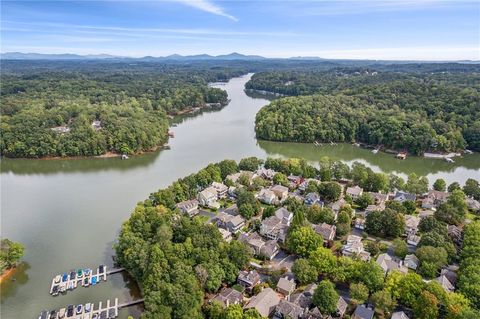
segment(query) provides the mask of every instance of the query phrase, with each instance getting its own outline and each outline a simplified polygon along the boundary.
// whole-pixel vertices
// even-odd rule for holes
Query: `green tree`
[[[369,291],[367,287],[362,283],[351,283],[349,287],[351,300],[356,304],[362,304],[367,300],[369,295]]]
[[[396,256],[402,259],[406,258],[405,257],[408,253],[408,247],[405,241],[401,239],[395,239],[393,242],[393,246],[394,252]]]
[[[425,285],[423,281],[422,282],[422,277],[417,274],[413,273],[409,273],[402,277],[398,284],[394,289],[394,294],[398,295],[400,302],[407,306],[412,307],[422,291]]]
[[[286,175],[282,173],[276,173],[273,178],[273,183],[276,184],[286,186],[288,186],[288,180]]]
[[[357,276],[357,280],[365,284],[371,293],[379,290],[382,288],[384,281],[384,273],[381,267],[374,261],[364,262],[357,264],[357,270],[356,268]]]
[[[336,311],[336,307],[339,297],[338,293],[336,291],[334,286],[331,282],[327,280],[322,280],[318,285],[314,292],[312,301],[314,305],[318,307],[321,312],[327,314],[332,314]]]
[[[428,180],[424,177],[418,177],[415,173],[411,173],[408,177],[408,179],[405,188],[407,191],[418,195],[426,193],[428,190]]]
[[[331,250],[320,246],[318,246],[315,250],[311,251],[310,255],[308,259],[310,264],[316,269],[317,273],[322,274],[329,275],[334,273],[336,268],[336,263],[337,259],[333,254]]]
[[[436,180],[433,185],[433,189],[439,191],[446,191],[446,183],[444,179],[439,178],[439,179]]]
[[[415,318],[424,319],[438,318],[438,300],[434,295],[427,291],[422,291],[419,296],[419,298],[415,301],[413,305],[413,309],[415,316]]]
[[[394,308],[396,306],[396,302],[391,296],[389,292],[385,290],[381,290],[372,294],[371,299],[372,302],[375,306],[375,312],[381,316],[382,317],[388,316]]]
[[[437,270],[443,265],[447,264],[448,257],[447,253],[443,247],[422,246],[416,250],[415,254],[419,259],[421,263],[419,271],[421,274],[427,278],[434,278],[437,274]]]
[[[342,188],[341,187],[338,183],[334,182],[321,182],[318,187],[318,191],[322,199],[326,200],[328,202],[333,202],[339,199],[341,195]]]
[[[223,319],[243,319],[243,311],[241,306],[237,304],[230,304],[225,310],[223,315]]]
[[[14,242],[6,238],[1,240],[0,245],[0,272],[3,272],[5,269],[15,267],[19,260],[23,257],[25,249],[23,245],[17,242]]]
[[[252,218],[252,217],[260,212],[261,208],[261,206],[259,202],[255,197],[253,193],[245,190],[240,190],[237,195],[237,206],[240,213],[243,217],[247,219],[247,220]]]
[[[460,190],[461,188],[460,184],[457,182],[452,182],[448,187],[448,192],[452,193],[455,190]]]
[[[363,193],[362,195],[357,198],[356,203],[359,207],[360,209],[364,209],[368,206],[373,204],[374,202],[374,200],[371,195],[367,193]]]
[[[290,251],[301,256],[308,256],[319,247],[321,247],[323,243],[323,239],[319,235],[314,232],[312,228],[307,226],[308,227],[300,227],[290,231],[287,236],[286,245],[289,251]]]
[[[293,266],[292,265],[292,270],[295,275],[295,278],[302,284],[308,284],[313,282],[317,280],[318,274],[317,269],[313,266],[310,263],[307,259],[301,258],[297,260],[296,260]]]
[[[467,179],[463,188],[463,193],[464,191],[465,195],[469,196],[477,200],[480,200],[480,182],[474,179],[470,178],[468,179]]]
[[[251,309],[248,309],[244,312],[243,319],[263,319],[263,317],[259,314],[257,310],[253,308],[249,308]]]
[[[259,166],[263,164],[263,160],[259,159],[255,157],[250,157],[248,158],[244,158],[240,160],[238,167],[241,170],[252,171],[256,171],[259,167]]]

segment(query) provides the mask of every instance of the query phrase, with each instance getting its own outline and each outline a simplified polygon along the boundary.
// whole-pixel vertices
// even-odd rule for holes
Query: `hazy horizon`
[[[248,55],[260,55],[271,58],[304,57],[317,57],[329,59],[408,60],[435,61],[480,60],[480,4],[475,1],[438,1],[433,0],[415,1],[406,0],[376,1],[233,1],[207,0],[115,1],[7,1],[2,1],[1,33],[2,39],[1,52],[19,52],[49,54],[105,54],[130,57],[207,54],[219,55],[237,52]]]

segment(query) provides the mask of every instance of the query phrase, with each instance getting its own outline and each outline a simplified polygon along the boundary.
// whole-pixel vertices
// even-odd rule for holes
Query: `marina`
[[[107,266],[101,264],[96,270],[95,274],[92,269],[88,268],[83,269],[73,270],[68,273],[67,272],[60,275],[56,275],[52,280],[50,289],[50,293],[52,296],[56,296],[61,293],[65,293],[70,290],[73,290],[80,286],[86,287],[93,286],[103,281],[107,281],[107,275],[109,275],[124,271],[124,268],[116,268],[111,270],[107,270]]]
[[[145,299],[140,299],[119,304],[118,298],[116,298],[112,301],[107,299],[106,303],[99,302],[97,306],[91,302],[84,305],[68,305],[64,308],[57,310],[47,311],[45,310],[41,312],[38,318],[41,319],[60,319],[64,318],[79,319],[108,319],[117,318],[119,314],[119,310],[123,308],[143,303]]]

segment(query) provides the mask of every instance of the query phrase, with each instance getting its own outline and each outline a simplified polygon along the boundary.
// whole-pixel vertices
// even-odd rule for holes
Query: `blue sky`
[[[461,59],[480,59],[480,2],[418,0],[364,1],[298,1],[176,0],[154,1],[15,1],[1,0],[1,52],[13,51],[47,53],[110,54],[126,56],[162,56],[175,53],[184,54],[208,53],[213,55],[229,53],[234,51],[246,54],[258,54],[269,57],[316,56],[327,58],[452,60]]]

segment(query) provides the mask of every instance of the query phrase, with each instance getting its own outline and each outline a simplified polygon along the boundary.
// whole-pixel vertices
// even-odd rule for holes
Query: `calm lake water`
[[[220,111],[209,112],[177,119],[178,126],[172,128],[176,136],[169,141],[172,149],[133,157],[126,161],[115,159],[43,160],[21,160],[1,159],[1,235],[22,242],[26,247],[25,261],[14,275],[15,280],[2,283],[0,315],[1,319],[36,318],[42,309],[60,308],[70,303],[74,304],[103,301],[117,297],[122,301],[139,298],[138,287],[124,274],[112,275],[107,282],[88,288],[81,287],[65,295],[53,297],[48,294],[52,276],[77,267],[94,267],[102,263],[112,265],[112,245],[123,222],[128,218],[136,203],[148,196],[150,192],[168,185],[176,179],[197,171],[209,163],[229,158],[238,160],[248,156],[259,156],[302,157],[313,163],[323,156],[344,160],[349,163],[360,161],[379,171],[407,174],[413,172],[426,176],[432,181],[439,177],[445,178],[448,183],[455,181],[462,183],[468,178],[480,179],[480,155],[476,154],[457,159],[455,164],[449,164],[441,160],[430,160],[410,157],[404,161],[395,160],[391,154],[374,154],[367,150],[348,145],[326,146],[317,147],[312,144],[281,143],[256,141],[254,131],[254,118],[258,110],[269,102],[266,98],[256,95],[247,96],[243,87],[251,75],[247,75],[216,86],[227,90],[231,103]],[[130,314],[137,318],[142,309],[133,307],[122,311],[119,318],[125,318]]]

